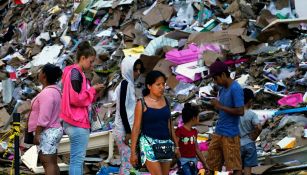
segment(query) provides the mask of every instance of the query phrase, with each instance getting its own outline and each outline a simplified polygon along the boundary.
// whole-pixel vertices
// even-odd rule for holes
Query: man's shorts
[[[223,165],[225,165],[227,170],[240,170],[242,169],[242,165],[240,151],[240,137],[238,136],[232,137],[228,137],[215,134],[214,134],[210,143],[208,153],[207,163],[211,171],[221,171]]]
[[[254,167],[258,165],[257,156],[257,152],[256,147],[254,142],[247,144],[243,146],[241,146],[241,155],[243,167]]]

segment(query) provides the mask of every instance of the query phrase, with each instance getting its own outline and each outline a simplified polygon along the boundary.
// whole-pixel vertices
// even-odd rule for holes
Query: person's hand
[[[131,134],[126,134],[124,142],[126,145],[129,145],[129,141],[131,138]]]
[[[40,143],[40,134],[35,134],[33,142],[34,145],[39,145]]]
[[[131,165],[134,167],[137,165],[138,161],[138,159],[137,154],[131,152],[130,161]]]
[[[212,99],[211,101],[211,105],[217,110],[219,110],[222,105],[221,104],[217,99]]]
[[[179,148],[175,148],[175,153],[177,158],[181,158],[181,156]]]
[[[95,84],[93,87],[96,91],[100,91],[101,90],[105,87],[104,84]]]

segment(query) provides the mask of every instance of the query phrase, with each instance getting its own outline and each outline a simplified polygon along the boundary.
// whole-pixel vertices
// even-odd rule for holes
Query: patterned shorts
[[[239,136],[233,137],[229,137],[223,136],[216,134],[214,134],[210,143],[208,152],[207,163],[210,169],[215,171],[219,171],[221,170],[223,165],[225,165],[227,170],[241,170],[242,168],[240,150],[240,138]]]
[[[172,140],[164,140],[154,139],[150,137],[146,136],[146,139],[144,135],[141,135],[140,139],[141,151],[141,161],[143,166],[147,160],[153,162],[168,162],[172,161],[172,159],[164,160],[157,160],[155,157],[154,152],[152,148],[151,144],[164,143],[170,143],[174,144]],[[150,145],[148,142],[148,140],[151,143]]]
[[[42,151],[42,154],[56,154],[58,146],[63,134],[63,129],[61,128],[50,128],[45,130],[41,133],[40,140],[40,145],[36,146],[38,147],[38,152]]]

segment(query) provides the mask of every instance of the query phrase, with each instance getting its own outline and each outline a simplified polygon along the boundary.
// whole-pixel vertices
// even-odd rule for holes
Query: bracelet
[[[176,147],[174,148],[179,149],[181,147]]]

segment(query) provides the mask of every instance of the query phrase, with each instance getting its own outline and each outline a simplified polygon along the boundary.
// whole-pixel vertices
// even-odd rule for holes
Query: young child
[[[241,154],[242,163],[244,170],[244,175],[251,175],[251,171],[252,167],[257,166],[257,153],[255,144],[254,140],[255,141],[259,135],[261,131],[261,127],[257,114],[250,110],[254,96],[253,91],[249,89],[245,88],[244,90],[243,88],[244,96],[245,112],[244,116],[240,118],[240,122],[239,126],[240,130],[240,134]]]
[[[184,125],[176,129],[176,133],[177,139],[179,144],[180,156],[179,160],[182,167],[183,174],[186,175],[196,175],[197,173],[196,164],[197,166],[197,156],[202,163],[203,163],[204,167],[207,167],[206,161],[204,155],[200,152],[197,141],[197,130],[193,128],[192,127],[199,123],[199,115],[198,117],[199,112],[197,107],[193,106],[189,103],[186,103],[182,111],[182,118]]]

